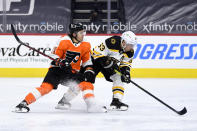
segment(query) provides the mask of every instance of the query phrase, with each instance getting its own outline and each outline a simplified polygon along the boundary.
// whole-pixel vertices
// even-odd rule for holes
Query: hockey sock
[[[94,88],[93,84],[89,82],[81,82],[79,85],[79,86],[81,89],[83,94],[83,98],[86,99],[92,97],[94,97],[94,91],[93,93]]]
[[[123,98],[124,94],[124,88],[120,86],[114,86],[112,89],[113,94],[113,98],[117,98],[121,100]]]
[[[42,96],[44,96],[44,95],[49,93],[53,88],[53,86],[51,84],[47,83],[42,83],[42,85],[40,87],[36,88],[25,97],[25,101],[26,101],[28,105],[34,102]]]

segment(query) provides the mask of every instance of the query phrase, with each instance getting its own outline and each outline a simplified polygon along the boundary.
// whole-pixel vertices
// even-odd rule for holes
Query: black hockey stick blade
[[[134,81],[130,80],[130,83],[134,84],[134,85],[149,95],[161,103],[167,107],[171,110],[180,115],[183,115],[187,113],[187,109],[185,107],[180,111],[178,111],[173,108],[167,104],[157,97],[155,96],[151,93],[140,86],[136,83]],[[122,73],[117,70],[114,70],[115,72],[124,77],[125,77]]]
[[[187,113],[187,110],[185,106],[181,111],[177,112],[179,115],[183,115]]]

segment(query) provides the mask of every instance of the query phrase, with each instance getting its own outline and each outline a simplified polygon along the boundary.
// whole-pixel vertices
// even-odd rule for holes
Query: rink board
[[[156,69],[134,68],[131,72],[133,78],[197,78],[197,69]],[[0,77],[44,77],[48,69],[49,68],[0,68]],[[103,76],[100,72],[97,76],[97,77],[102,78]]]
[[[134,78],[197,78],[197,51],[196,36],[146,36],[138,35],[138,43],[135,49],[135,53],[133,63],[132,65],[133,69],[131,72]],[[18,44],[12,35],[0,35],[0,77],[43,77],[46,73],[49,66],[50,60],[27,48]],[[51,36],[43,35],[21,35],[19,36],[22,41],[30,43],[30,46],[34,47],[40,51],[45,53],[50,54],[54,46],[56,46],[58,39],[61,37],[57,35],[49,35]],[[92,48],[97,45],[103,42],[107,38],[111,36],[109,35],[105,36],[99,35],[96,36],[92,35],[88,35],[85,39],[91,43]],[[97,77],[103,77],[100,73]]]

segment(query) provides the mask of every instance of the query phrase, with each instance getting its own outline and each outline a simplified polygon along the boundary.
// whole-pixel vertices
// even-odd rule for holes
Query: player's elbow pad
[[[92,66],[89,66],[85,68],[84,75],[84,80],[88,82],[94,83],[95,81],[95,73]]]

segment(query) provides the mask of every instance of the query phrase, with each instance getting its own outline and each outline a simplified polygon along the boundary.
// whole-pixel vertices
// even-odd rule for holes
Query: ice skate
[[[107,113],[107,109],[106,106],[96,105],[91,105],[87,107],[87,112],[92,113]]]
[[[120,102],[120,100],[116,98],[113,98],[113,99],[110,105],[110,109],[113,110],[125,111],[129,109],[128,108],[129,106],[127,104]]]
[[[20,104],[15,107],[15,111],[13,112],[22,113],[26,113],[30,111],[30,109],[27,105],[26,101],[24,99]]]
[[[54,108],[56,109],[65,110],[69,110],[71,108],[71,104],[69,102],[68,103],[64,97],[58,102],[58,103],[56,107]]]
[[[92,113],[107,113],[107,109],[106,106],[103,106],[96,103],[94,99],[87,99],[86,101],[85,99],[87,106],[87,112]]]

